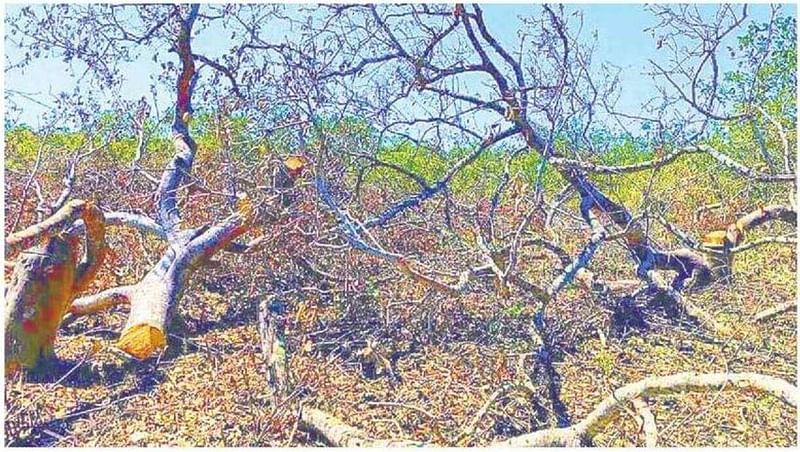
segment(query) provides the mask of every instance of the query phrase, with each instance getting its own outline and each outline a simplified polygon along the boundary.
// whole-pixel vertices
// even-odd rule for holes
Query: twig
[[[302,414],[302,400],[299,405],[298,412],[296,418],[289,436],[287,441],[284,443],[283,447],[289,447],[293,441],[299,425]]]
[[[484,403],[462,430],[454,442],[458,447],[462,447],[466,445],[466,443],[475,432],[478,424],[498,398],[507,392],[509,388],[507,385],[503,385],[497,389],[488,397]]]
[[[755,321],[763,321],[773,317],[789,310],[797,307],[797,300],[793,299],[784,303],[779,304],[771,308],[762,311],[755,315],[754,318]]]

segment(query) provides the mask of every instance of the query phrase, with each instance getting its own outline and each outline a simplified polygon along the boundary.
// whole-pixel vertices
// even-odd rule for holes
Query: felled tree
[[[480,141],[467,156],[451,166],[442,177],[430,184],[417,174],[406,170],[402,173],[420,184],[422,189],[396,202],[375,216],[361,220],[364,230],[385,226],[405,212],[439,195],[444,196],[446,209],[450,206],[448,188],[455,174],[474,163],[489,147],[516,139],[523,146],[507,156],[509,162],[526,151],[539,155],[538,180],[530,195],[532,213],[546,213],[552,203],[545,199],[540,175],[548,165],[567,182],[566,193],[579,195],[579,213],[592,236],[552,285],[548,295],[553,296],[572,282],[603,244],[614,241],[626,248],[638,276],[654,295],[664,296],[694,315],[703,315],[682,293],[688,288],[703,288],[726,276],[733,253],[752,248],[743,243],[745,231],[775,219],[795,224],[795,207],[784,205],[768,206],[734,221],[726,231],[707,232],[703,241],[692,239],[667,221],[665,227],[689,246],[672,250],[655,243],[645,214],[636,214],[599,188],[591,176],[599,174],[614,175],[665,168],[676,159],[689,154],[705,154],[727,170],[755,183],[795,184],[789,151],[785,149],[785,172],[765,173],[747,166],[707,144],[698,144],[709,123],[755,118],[757,93],[765,91],[758,74],[736,101],[741,114],[724,114],[718,70],[708,75],[707,65],[716,65],[715,53],[726,36],[737,30],[747,16],[747,8],[724,7],[712,23],[698,24],[689,20],[685,9],[661,11],[675,16],[675,20],[660,26],[668,32],[699,36],[698,53],[690,55],[698,67],[686,73],[692,93],[689,97],[669,75],[675,73],[652,64],[679,92],[670,102],[682,102],[699,117],[674,124],[659,116],[641,119],[655,122],[660,129],[693,130],[676,136],[671,150],[649,161],[630,165],[610,166],[589,162],[582,147],[593,150],[596,145],[588,136],[597,119],[593,112],[600,107],[617,114],[604,98],[611,95],[615,86],[605,86],[590,72],[591,50],[576,39],[563,8],[542,7],[541,15],[524,21],[530,52],[516,53],[507,49],[488,27],[479,5],[458,5],[452,14],[444,7],[362,5],[349,7],[329,7],[331,19],[358,25],[359,33],[338,36],[343,41],[366,40],[373,45],[351,45],[350,62],[325,65],[330,69],[315,76],[321,85],[331,80],[358,79],[366,67],[374,74],[395,72],[403,76],[391,81],[373,76],[364,81],[369,91],[358,92],[364,99],[359,108],[380,111],[381,134],[407,136],[405,128],[423,125],[440,136],[449,132]],[[483,233],[484,253],[511,245],[509,261],[493,269],[501,286],[513,282],[520,234],[510,234],[513,243],[497,244],[492,224],[510,175],[507,168],[492,198],[488,224]],[[480,110],[496,115],[494,126],[483,136],[463,125],[463,118]],[[489,92],[474,95],[461,87],[460,82],[480,75],[490,86]],[[427,117],[405,107],[405,101],[417,91],[416,100],[437,111]],[[760,48],[753,57],[765,61],[769,51]],[[402,29],[410,38],[398,39],[395,29]],[[696,88],[704,83],[712,85],[707,93]],[[660,272],[669,271],[673,276],[670,282]],[[581,125],[580,130],[570,124],[570,120]],[[769,115],[757,119],[766,123]]]
[[[247,231],[254,218],[254,208],[246,198],[238,200],[238,212],[218,224],[186,229],[180,227],[181,220],[177,197],[177,192],[190,173],[197,147],[189,132],[189,123],[193,111],[191,103],[192,94],[197,78],[194,56],[191,47],[192,28],[198,13],[199,5],[192,5],[186,14],[177,16],[179,27],[175,41],[174,48],[180,59],[182,69],[177,81],[175,111],[172,129],[175,154],[162,175],[157,190],[157,225],[165,233],[169,246],[162,258],[137,284],[113,288],[75,301],[72,312],[83,314],[106,308],[113,304],[130,304],[130,313],[118,342],[118,348],[140,359],[146,358],[165,346],[169,322],[183,294],[187,280],[194,270],[206,263],[210,257],[229,244],[237,237]]]
[[[283,208],[290,206],[296,197],[289,192],[307,162],[302,155],[293,155],[281,162],[271,185],[260,181],[252,199],[237,190],[236,174],[230,174],[229,189],[225,196],[231,206],[235,205],[236,213],[220,221],[189,227],[182,219],[180,194],[183,188],[200,185],[191,173],[198,146],[189,131],[193,112],[192,101],[201,69],[205,75],[202,92],[206,100],[212,95],[248,114],[269,133],[269,127],[282,128],[271,117],[263,118],[270,98],[277,102],[295,97],[280,90],[265,92],[282,86],[263,73],[260,81],[252,78],[253,68],[263,66],[263,59],[277,57],[245,32],[232,41],[239,59],[211,58],[192,48],[193,33],[233,16],[246,17],[253,11],[261,21],[278,13],[268,8],[233,7],[212,5],[202,7],[195,5],[44,5],[40,7],[22,7],[15,20],[10,21],[15,44],[29,50],[14,66],[24,66],[43,54],[60,57],[66,62],[85,65],[85,72],[102,91],[76,91],[77,105],[96,104],[104,94],[112,94],[108,108],[120,110],[119,117],[124,117],[129,106],[113,95],[124,76],[119,64],[135,61],[145,49],[157,60],[164,47],[177,57],[177,66],[170,61],[162,63],[162,83],[174,76],[174,116],[171,126],[174,154],[159,177],[155,177],[139,164],[147,149],[144,129],[147,106],[141,103],[132,127],[138,131],[138,142],[131,173],[135,183],[148,182],[156,184],[154,217],[125,211],[108,211],[104,213],[108,224],[133,228],[165,240],[168,246],[159,262],[136,284],[110,288],[78,299],[69,306],[69,317],[91,314],[121,304],[130,305],[130,313],[117,345],[136,358],[146,358],[165,345],[169,322],[192,274],[220,250],[242,252],[251,249],[249,244],[232,243],[234,239],[252,228],[259,206]],[[79,222],[70,228],[71,235],[86,230],[87,223]],[[77,107],[71,114],[82,117],[94,114]],[[258,94],[258,103],[251,101]]]
[[[190,133],[189,125],[193,115],[192,98],[198,77],[197,58],[212,66],[214,62],[192,51],[192,32],[199,13],[199,5],[184,6],[172,5],[124,7],[126,21],[119,22],[116,7],[74,7],[59,5],[44,7],[42,22],[27,7],[15,24],[22,37],[31,32],[38,37],[30,45],[44,51],[58,49],[67,60],[78,59],[87,65],[88,70],[113,89],[118,81],[118,63],[127,59],[140,47],[158,42],[166,42],[179,59],[180,67],[175,85],[174,117],[171,128],[174,153],[157,182],[155,198],[156,218],[125,212],[107,212],[106,217],[111,224],[132,227],[166,239],[168,246],[159,262],[136,284],[112,288],[77,299],[70,305],[72,292],[65,292],[52,302],[58,304],[60,318],[67,307],[72,316],[86,315],[120,304],[130,304],[130,313],[118,343],[119,348],[140,359],[146,358],[165,345],[168,325],[183,294],[187,281],[196,269],[204,266],[214,254],[232,243],[234,239],[249,230],[253,223],[256,209],[246,195],[234,195],[237,212],[216,224],[205,224],[195,227],[183,227],[177,194],[190,177],[197,146]],[[104,44],[52,47],[51,43],[62,40],[60,33],[79,33],[103,28],[109,34],[91,33],[85,39],[102,41]],[[84,30],[59,25],[88,16],[93,17]],[[95,222],[84,221],[74,225],[71,232],[84,231],[95,232]],[[41,281],[49,290],[62,283],[61,278]],[[50,247],[58,252],[64,247],[55,241]],[[94,47],[106,47],[106,53],[99,55]],[[72,257],[67,254],[61,260],[69,261]],[[53,25],[43,29],[42,23]],[[239,245],[239,251],[247,246]]]
[[[167,41],[181,61],[172,129],[175,153],[157,183],[156,218],[110,211],[107,220],[154,232],[169,243],[159,263],[134,285],[112,288],[76,301],[69,310],[77,316],[122,303],[131,304],[131,312],[118,345],[136,357],[145,358],[164,345],[169,321],[192,273],[221,248],[240,249],[232,240],[247,230],[254,218],[247,201],[240,201],[239,212],[218,224],[182,229],[177,192],[188,180],[197,148],[187,127],[192,114],[191,101],[198,70],[195,63],[211,68],[216,79],[227,79],[233,99],[244,100],[243,112],[258,114],[248,95],[253,92],[286,100],[297,117],[297,129],[317,124],[321,117],[341,118],[351,114],[374,119],[379,132],[407,138],[414,127],[430,126],[437,138],[455,131],[473,142],[470,150],[433,182],[399,165],[385,162],[367,150],[345,151],[350,157],[399,172],[420,188],[361,221],[347,210],[327,179],[334,179],[324,168],[325,152],[340,151],[324,144],[324,136],[309,146],[318,157],[315,181],[321,202],[339,223],[340,231],[350,246],[386,260],[414,281],[452,297],[465,293],[474,278],[491,278],[504,297],[512,285],[544,304],[574,281],[593,292],[604,294],[630,290],[630,285],[604,281],[586,269],[598,248],[614,239],[626,248],[650,294],[665,295],[693,313],[697,312],[681,294],[688,286],[701,287],[717,278],[712,261],[719,236],[712,234],[704,244],[687,237],[684,249],[664,249],[652,240],[648,223],[602,191],[590,176],[660,169],[684,154],[702,152],[752,181],[785,183],[795,180],[788,163],[784,173],[766,174],[749,168],[714,149],[689,144],[650,162],[611,168],[588,161],[580,145],[592,146],[590,141],[557,143],[566,124],[575,117],[591,118],[606,92],[600,92],[588,75],[588,55],[571,35],[564,12],[545,6],[534,22],[536,51],[516,54],[505,49],[486,26],[480,7],[408,6],[321,6],[321,28],[300,23],[305,35],[296,42],[272,42],[264,36],[273,25],[258,8],[240,10],[226,5],[201,16],[197,7],[157,6],[136,9],[145,26],[130,30],[117,24],[116,8],[89,7],[94,25],[113,37],[107,42],[111,57],[126,57],[118,43],[151,44],[156,37]],[[485,262],[481,267],[464,269],[450,283],[434,278],[415,260],[381,245],[370,234],[431,199],[443,196],[447,221],[457,210],[449,192],[458,173],[472,165],[491,147],[514,140],[523,147],[507,155],[506,171],[491,200],[489,219],[479,217],[475,250]],[[502,244],[494,218],[508,185],[510,161],[528,151],[539,155],[538,182],[525,199],[530,200],[530,212]],[[579,216],[592,235],[574,257],[550,240],[525,238],[532,214],[553,211],[573,193],[579,194]],[[209,22],[222,19],[241,40],[221,60],[210,59],[191,50],[194,21]],[[263,347],[277,391],[284,391],[290,384],[279,319],[271,318],[266,301],[262,303]],[[542,247],[558,256],[560,272],[545,289],[524,281],[517,256],[522,246]],[[741,247],[743,232],[772,218],[795,222],[792,208],[775,207],[749,218],[722,240],[723,252]],[[310,410],[302,420],[321,433],[329,427],[348,444],[363,444],[358,431],[340,426],[325,414]],[[546,165],[552,165],[567,183],[563,195],[549,204],[539,182]],[[101,75],[110,75],[102,55],[93,53],[103,45],[68,48],[69,57],[90,58]],[[483,134],[462,123],[462,119],[480,110],[496,116],[497,122]],[[490,94],[474,95],[457,82],[473,75],[483,76],[491,86]],[[32,27],[37,42],[71,43],[56,35],[63,27],[43,27],[37,22]],[[441,108],[427,118],[403,101],[416,96],[431,100]],[[537,353],[537,362],[547,365],[554,400],[559,397],[548,342]],[[713,120],[713,100],[689,103]],[[266,77],[263,67],[285,68],[278,77]],[[544,314],[534,322],[546,340],[547,330]],[[670,270],[676,275],[670,285],[657,270]],[[56,24],[63,5],[47,16]],[[267,55],[278,55],[279,64],[269,61]],[[633,295],[643,293],[635,280]],[[537,59],[522,60],[529,53]]]
[[[390,203],[384,210],[362,218],[346,210],[321,171],[316,175],[319,195],[338,220],[343,237],[355,248],[381,258],[415,280],[452,297],[468,291],[470,278],[493,276],[500,293],[506,295],[510,284],[541,302],[552,298],[574,281],[617,308],[621,301],[641,296],[668,300],[713,330],[716,322],[685,295],[728,278],[734,254],[766,242],[795,243],[791,238],[744,243],[745,235],[758,226],[776,220],[796,224],[796,212],[790,195],[787,205],[770,205],[729,221],[732,226],[720,231],[701,231],[702,240],[695,239],[661,217],[664,228],[678,238],[683,247],[667,248],[654,239],[651,218],[660,216],[646,191],[640,213],[636,213],[599,187],[596,176],[662,170],[687,154],[705,154],[723,169],[753,184],[794,185],[793,159],[786,133],[777,125],[783,144],[784,168],[765,172],[743,163],[708,144],[706,134],[712,124],[728,124],[747,119],[762,129],[775,120],[756,113],[767,89],[759,68],[771,54],[769,46],[754,49],[754,70],[732,103],[735,113],[726,113],[716,53],[722,48],[723,39],[738,29],[747,16],[747,7],[724,6],[710,23],[699,22],[686,7],[657,12],[664,22],[654,31],[666,33],[667,48],[675,53],[676,68],[663,69],[654,63],[657,77],[665,77],[676,93],[661,88],[666,103],[683,109],[672,122],[664,110],[623,116],[612,104],[615,82],[605,84],[593,75],[591,47],[577,40],[570,17],[563,9],[545,5],[538,16],[527,18],[517,47],[506,47],[487,25],[480,6],[435,7],[411,5],[352,5],[326,7],[330,14],[311,27],[316,35],[334,35],[338,39],[305,43],[300,72],[321,98],[338,98],[343,86],[352,89],[358,113],[375,118],[379,136],[395,136],[443,153],[453,136],[472,143],[471,150],[432,182],[406,168],[398,168],[365,151],[349,154],[365,163],[362,172],[379,166],[393,170],[420,186],[418,190]],[[452,284],[435,280],[412,270],[417,264],[375,240],[369,230],[384,227],[428,201],[440,197],[448,223],[455,209],[450,192],[454,176],[478,160],[491,147],[512,142],[522,146],[508,153],[504,174],[492,197],[489,218],[475,218],[489,225],[477,228],[476,253],[487,258],[485,267],[464,270]],[[657,148],[651,161],[613,167],[593,162],[591,155],[602,151],[591,136],[600,108],[607,111],[612,121],[623,117],[654,125],[659,132],[650,142]],[[525,152],[537,153],[536,183],[525,197],[531,203],[529,212],[499,244],[494,220],[510,177],[509,164]],[[573,257],[550,240],[522,240],[532,215],[546,216],[549,225],[561,205],[573,194],[578,194],[578,213],[591,237]],[[557,253],[563,269],[546,290],[526,282],[521,276],[516,257],[518,249],[527,244],[544,247]],[[641,284],[607,283],[586,269],[599,248],[614,241],[626,250]],[[553,201],[546,199],[541,180],[548,166],[568,184]],[[492,114],[497,121],[484,133],[473,130],[466,120]],[[673,37],[690,35],[692,52],[687,60]],[[546,319],[541,310],[537,327],[546,336]],[[536,352],[537,357],[552,357],[547,345]],[[481,91],[473,87],[479,77],[490,88]],[[676,83],[675,74],[683,74],[689,79]],[[349,25],[345,34],[336,29],[343,23]],[[621,293],[610,286],[627,288]],[[769,163],[770,151],[762,155]]]
[[[648,438],[649,446],[656,446],[658,432],[649,409],[642,399],[648,397],[697,392],[732,390],[748,390],[768,394],[796,410],[800,393],[797,387],[782,379],[755,373],[729,373],[701,374],[689,372],[657,377],[651,377],[620,387],[595,407],[583,420],[569,427],[542,430],[509,438],[491,444],[500,447],[568,447],[591,446],[593,438],[616,419],[629,403],[642,415],[650,417],[652,421],[643,427]],[[367,433],[317,409],[305,408],[301,414],[301,421],[323,437],[330,445],[338,447],[425,447],[425,443],[401,439],[372,439]]]

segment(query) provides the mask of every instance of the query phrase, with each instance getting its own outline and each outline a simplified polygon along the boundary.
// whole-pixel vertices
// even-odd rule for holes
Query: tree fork
[[[157,225],[169,241],[169,247],[156,266],[149,271],[139,283],[122,288],[110,289],[99,294],[78,300],[71,314],[76,315],[97,311],[117,304],[130,303],[130,313],[117,344],[120,349],[139,359],[145,359],[166,345],[167,326],[182,296],[188,279],[196,269],[205,264],[216,252],[229,246],[235,238],[246,232],[251,226],[255,216],[253,204],[245,197],[239,199],[238,212],[216,225],[187,230],[180,229],[181,218],[177,200],[177,192],[191,170],[197,146],[190,135],[188,126],[192,115],[191,96],[198,77],[191,47],[192,28],[199,11],[199,4],[191,4],[187,16],[178,18],[180,28],[173,48],[178,54],[182,67],[176,85],[177,94],[175,115],[172,126],[175,154],[162,174],[157,191]]]
[[[167,327],[183,294],[186,283],[193,273],[218,251],[224,248],[236,238],[248,230],[253,217],[253,210],[249,200],[245,200],[239,212],[216,226],[200,229],[199,233],[180,246],[173,244],[154,268],[150,270],[140,282],[121,291],[109,293],[113,296],[126,298],[132,308],[117,344],[120,349],[139,359],[145,359],[166,345]],[[80,302],[88,304],[84,299]]]

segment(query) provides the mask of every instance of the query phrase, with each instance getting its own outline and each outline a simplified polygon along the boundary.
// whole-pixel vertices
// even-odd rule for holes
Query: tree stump
[[[20,368],[32,369],[54,356],[53,345],[59,325],[73,298],[73,283],[76,273],[76,262],[74,250],[65,239],[58,236],[49,239],[45,245],[36,247],[24,253],[14,267],[10,282],[6,290],[5,333],[5,374],[13,373]]]

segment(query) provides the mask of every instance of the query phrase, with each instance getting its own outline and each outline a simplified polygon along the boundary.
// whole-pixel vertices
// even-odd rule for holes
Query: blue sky
[[[663,61],[664,55],[657,52],[654,40],[644,29],[657,21],[642,5],[632,4],[618,5],[583,4],[567,6],[567,11],[583,10],[584,28],[582,36],[589,38],[595,30],[599,39],[594,59],[595,63],[607,61],[621,68],[622,86],[621,95],[618,105],[624,111],[636,113],[644,102],[656,94],[652,80],[643,74],[648,68],[648,58]],[[51,104],[52,95],[62,91],[71,91],[75,86],[77,79],[69,74],[67,64],[56,59],[38,60],[23,71],[16,70],[6,72],[5,88],[25,93],[45,104]],[[535,13],[540,6],[529,4],[488,4],[483,6],[486,19],[491,30],[505,43],[515,42],[520,23],[519,16]],[[119,95],[124,98],[137,99],[149,93],[150,78],[159,72],[159,65],[150,60],[150,55],[145,52],[134,68],[133,63]],[[39,124],[39,117],[47,107],[16,96],[15,101],[25,109],[19,120],[35,127]],[[222,51],[218,43],[207,34],[196,41],[195,49],[210,56]],[[750,18],[759,21],[765,21],[769,13],[769,5],[751,5]],[[159,95],[159,105],[167,105],[173,94],[165,89]],[[21,50],[13,47],[6,39],[6,54],[13,60]],[[796,8],[785,4],[783,13],[796,15]],[[20,7],[8,5],[6,9],[6,15],[12,15]],[[723,55],[721,63],[724,72],[727,63]],[[710,11],[716,9],[715,4],[704,7]]]

